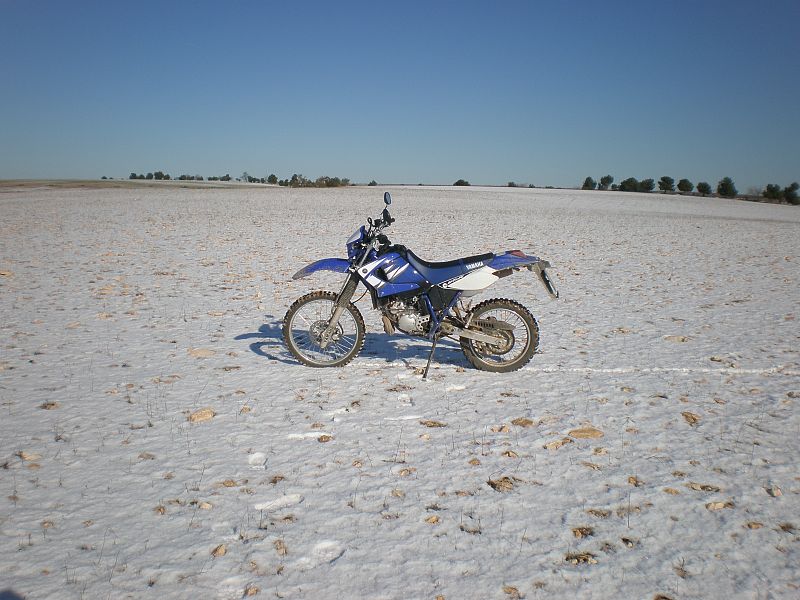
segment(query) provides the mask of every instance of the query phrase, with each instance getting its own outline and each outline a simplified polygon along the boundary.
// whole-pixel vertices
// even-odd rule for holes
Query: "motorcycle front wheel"
[[[461,348],[468,361],[477,369],[494,372],[511,372],[519,369],[530,361],[538,348],[539,336],[538,324],[527,308],[517,302],[506,299],[492,299],[480,303],[471,310],[467,318],[468,328],[475,327],[486,333],[497,335],[502,339],[496,345],[460,337]]]
[[[337,326],[329,343],[324,349],[321,345],[321,334],[327,327],[335,307],[337,294],[325,291],[317,291],[302,296],[291,305],[283,319],[283,338],[289,350],[296,359],[307,366],[318,367],[334,367],[346,365],[359,353],[363,346],[365,337],[365,328],[363,318],[356,306],[351,301],[347,304],[339,319]]]

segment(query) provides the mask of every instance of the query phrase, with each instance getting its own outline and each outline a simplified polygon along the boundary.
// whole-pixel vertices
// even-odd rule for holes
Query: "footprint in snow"
[[[330,563],[338,559],[345,551],[344,547],[336,541],[322,541],[315,545],[312,551],[312,558],[316,560],[318,564],[326,563]]]
[[[316,544],[311,551],[310,556],[304,557],[298,560],[296,565],[299,570],[314,568],[321,565],[330,564],[334,562],[344,554],[345,550],[344,546],[337,541],[329,540],[325,540]]]
[[[249,455],[248,459],[248,463],[252,469],[261,470],[266,469],[266,454],[262,452],[256,452]]]
[[[316,439],[323,435],[332,435],[328,433],[321,430],[318,430],[310,432],[295,434],[288,434],[287,437],[288,440],[300,440],[313,438]]]
[[[270,512],[279,510],[297,505],[303,502],[304,498],[301,494],[289,494],[270,501],[256,503],[254,506],[255,510]]]

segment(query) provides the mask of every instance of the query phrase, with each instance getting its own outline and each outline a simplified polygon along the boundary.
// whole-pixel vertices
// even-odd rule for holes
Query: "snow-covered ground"
[[[280,341],[281,317],[294,299],[311,289],[339,289],[340,277],[329,273],[293,282],[290,275],[313,259],[344,254],[344,241],[368,215],[378,216],[383,188],[321,190],[172,188],[154,186],[138,189],[4,189],[0,197],[0,590],[32,598],[498,598],[800,598],[800,307],[800,208],[674,196],[517,189],[394,188],[392,239],[433,260],[518,248],[549,259],[562,299],[552,302],[532,274],[520,273],[502,280],[481,297],[511,297],[527,305],[540,321],[540,353],[519,372],[499,375],[472,370],[454,343],[441,345],[427,382],[418,374],[427,357],[427,343],[384,334],[367,296],[359,303],[369,328],[363,354],[343,369],[310,369],[293,360]]]

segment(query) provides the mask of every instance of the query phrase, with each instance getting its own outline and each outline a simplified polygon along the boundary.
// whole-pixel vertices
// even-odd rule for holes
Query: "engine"
[[[408,301],[404,300],[392,300],[383,306],[384,318],[384,326],[387,333],[393,333],[393,327],[395,326],[402,331],[409,334],[415,335],[424,334],[426,325],[430,320],[430,316],[423,314],[419,307],[419,303],[417,297]]]

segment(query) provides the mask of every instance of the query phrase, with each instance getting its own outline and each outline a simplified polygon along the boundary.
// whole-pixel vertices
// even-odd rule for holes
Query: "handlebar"
[[[390,226],[395,220],[388,212],[388,210],[384,209],[383,214],[383,218],[374,219],[371,217],[367,217],[367,222],[370,226],[377,233],[386,227]]]

